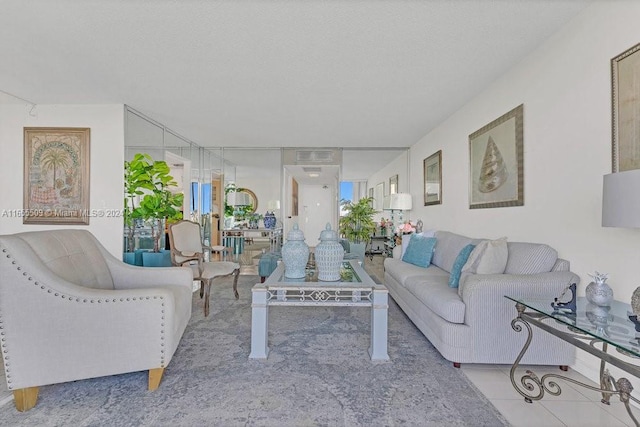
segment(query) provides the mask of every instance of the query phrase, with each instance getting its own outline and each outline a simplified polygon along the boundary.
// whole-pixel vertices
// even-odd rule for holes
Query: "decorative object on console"
[[[609,274],[596,272],[593,274],[588,274],[595,280],[586,286],[585,293],[586,297],[589,302],[597,306],[604,307],[608,307],[613,299],[613,290],[606,282]]]
[[[265,228],[270,229],[274,228],[277,222],[276,217],[274,211],[275,210],[280,208],[280,204],[279,200],[270,200],[267,204],[267,211],[264,217],[264,224]]]
[[[555,298],[551,305],[554,309],[559,311],[576,313],[577,307],[577,296],[576,291],[577,285],[576,283],[572,283],[564,289],[560,296]],[[564,298],[568,290],[571,292],[571,299],[566,302],[562,302],[558,301]]]
[[[304,278],[306,274],[305,268],[309,257],[309,246],[304,242],[305,238],[303,232],[298,227],[297,222],[287,236],[287,241],[282,248],[282,260],[285,265],[285,270],[284,274],[286,278]]]
[[[325,281],[337,281],[341,279],[340,272],[345,251],[343,247],[339,242],[337,232],[331,229],[331,226],[328,222],[324,230],[322,231],[319,238],[320,242],[315,248],[314,252],[318,274],[318,280]]]
[[[442,150],[441,150],[428,157],[423,160],[424,193],[424,206],[442,204]]]
[[[520,105],[472,134],[469,137],[470,163],[470,174],[469,203],[471,209],[516,206],[524,206],[523,139],[523,105]]]
[[[610,307],[608,306],[599,306],[592,304],[587,304],[585,313],[587,318],[591,324],[595,326],[596,330],[595,332],[597,335],[606,337],[610,335],[608,329],[609,325],[609,321],[613,321],[613,315],[609,313]]]
[[[419,219],[416,224],[416,233],[422,233],[423,229],[423,221],[420,219]]]

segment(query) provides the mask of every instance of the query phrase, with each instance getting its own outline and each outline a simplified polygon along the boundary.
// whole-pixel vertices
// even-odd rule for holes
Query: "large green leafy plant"
[[[373,201],[372,197],[361,198],[358,202],[354,203],[348,200],[341,200],[342,209],[347,213],[339,219],[339,231],[341,236],[354,243],[366,243],[370,238],[376,229],[376,224],[372,217],[378,212],[372,207]]]
[[[182,219],[182,213],[180,209],[183,203],[183,193],[172,193],[171,188],[177,188],[177,183],[170,174],[170,169],[166,161],[155,161],[147,154],[136,154],[131,162],[125,162],[125,224],[128,228],[130,240],[129,248],[132,248],[133,235],[135,231],[135,220],[140,219],[146,222],[151,228],[152,237],[154,244],[154,252],[159,252],[159,243],[164,227],[164,221]],[[135,200],[142,195],[139,206],[135,207]]]

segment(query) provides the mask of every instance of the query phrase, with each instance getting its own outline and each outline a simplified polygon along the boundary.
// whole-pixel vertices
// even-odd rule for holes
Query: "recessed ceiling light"
[[[318,173],[309,173],[309,177],[314,178],[316,178],[320,176]]]

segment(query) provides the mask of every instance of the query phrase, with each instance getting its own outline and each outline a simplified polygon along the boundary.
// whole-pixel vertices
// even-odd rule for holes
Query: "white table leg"
[[[269,353],[268,342],[268,313],[267,290],[265,287],[259,288],[254,287],[252,290],[252,316],[251,339],[251,350],[249,358],[256,359],[266,359]]]
[[[389,360],[387,349],[388,321],[388,291],[385,289],[373,289],[372,311],[371,326],[371,346],[368,350],[372,361],[376,360],[383,361]]]

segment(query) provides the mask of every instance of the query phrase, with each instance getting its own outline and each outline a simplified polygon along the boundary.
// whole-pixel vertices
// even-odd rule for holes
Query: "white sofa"
[[[463,274],[459,288],[451,288],[448,283],[454,262],[462,249],[469,244],[479,244],[483,239],[475,239],[444,231],[436,231],[435,235],[436,241],[431,264],[426,268],[404,262],[399,258],[385,258],[385,283],[391,296],[406,314],[445,358],[458,367],[463,363],[512,364],[523,347],[527,337],[527,332],[514,332],[510,323],[517,315],[514,302],[506,298],[505,295],[522,298],[547,298],[550,303],[571,283],[578,283],[580,278],[569,270],[569,262],[558,258],[556,250],[546,245],[533,243],[507,242],[508,256],[504,272],[500,274]],[[521,363],[566,366],[573,362],[575,353],[573,347],[547,333],[534,330],[533,341]]]
[[[190,318],[192,302],[192,274],[190,268],[147,268],[130,266],[112,257],[89,231],[65,229],[29,232],[0,236],[0,324],[1,346],[8,389],[13,391],[16,407],[20,411],[28,410],[36,404],[39,386],[122,373],[149,370],[148,388],[152,390],[158,387],[165,367],[169,364]]]

